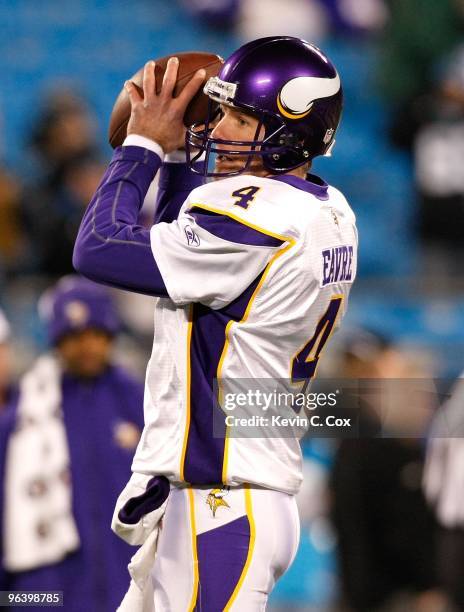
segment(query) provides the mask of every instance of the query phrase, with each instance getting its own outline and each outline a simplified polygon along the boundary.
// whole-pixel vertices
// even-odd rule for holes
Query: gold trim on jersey
[[[200,208],[219,215],[223,215],[227,216],[240,223],[249,227],[254,230],[279,240],[283,242],[294,242],[295,239],[272,232],[266,229],[264,229],[252,223],[233,213],[223,209],[219,209],[212,207],[208,205],[197,203],[193,203],[188,210],[187,213],[195,208]],[[248,209],[242,209],[245,211]]]
[[[283,237],[288,244],[273,255],[266,267],[257,286],[254,291],[248,303],[243,316],[241,320],[237,322],[237,325],[246,321],[250,313],[251,308],[256,297],[263,285],[273,263],[282,255],[295,245],[295,241],[293,238]],[[225,334],[225,341],[222,353],[219,362],[217,370],[218,390],[218,401],[222,407],[223,394],[221,385],[222,369],[223,365],[229,345],[229,333],[232,325],[236,321],[229,321],[226,327]],[[223,484],[227,484],[228,457],[229,439],[229,427],[226,426],[223,463],[222,476],[222,480]],[[265,233],[265,230],[260,230]]]
[[[186,371],[187,376],[186,387],[186,418],[183,442],[179,472],[181,481],[185,481],[184,471],[185,467],[185,461],[191,418],[191,365],[190,361],[191,349],[191,341],[193,322],[193,309],[194,305],[190,303],[188,315],[187,338],[187,348]]]
[[[286,243],[286,246],[275,252],[266,266],[260,280],[251,297],[248,303],[241,321],[236,322],[232,320],[227,323],[225,330],[225,340],[222,352],[219,361],[216,375],[218,383],[218,397],[219,405],[222,405],[223,399],[223,393],[221,384],[222,370],[223,365],[228,349],[230,343],[229,336],[231,327],[233,323],[239,324],[246,321],[250,313],[254,301],[262,287],[273,263],[282,255],[295,245],[297,239],[269,231],[258,226],[229,211],[212,207],[208,205],[199,203],[193,203],[188,210],[199,208],[216,214],[228,216],[232,219],[257,231]],[[184,480],[184,467],[190,422],[190,386],[191,382],[190,361],[190,345],[192,329],[193,311],[193,305],[191,305],[189,313],[189,329],[187,347],[188,354],[187,357],[187,399],[187,415],[181,463],[181,480]],[[226,426],[223,458],[222,479],[222,484],[227,484],[228,455],[229,439],[229,427]]]

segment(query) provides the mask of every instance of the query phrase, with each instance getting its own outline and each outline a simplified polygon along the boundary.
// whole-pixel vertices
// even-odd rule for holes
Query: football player
[[[289,390],[314,376],[320,353],[345,312],[348,295],[356,273],[357,236],[354,215],[342,193],[308,172],[314,157],[331,153],[342,108],[342,88],[337,70],[321,50],[304,40],[283,36],[260,39],[244,45],[229,57],[218,76],[208,80],[203,90],[210,98],[209,117],[185,131],[182,119],[186,108],[205,76],[199,70],[176,99],[173,95],[179,61],[169,60],[159,95],[155,93],[154,62],[148,62],[144,68],[143,99],[131,82],[126,83],[132,110],[125,143],[118,148],[84,217],[75,246],[74,267],[95,281],[156,296],[154,349],[146,373],[145,428],[133,462],[133,476],[116,509],[114,527],[135,544],[147,542],[165,508],[151,575],[154,609],[176,611],[263,610],[272,587],[290,565],[298,547],[299,523],[294,497],[301,483],[301,454],[298,440],[261,429],[252,437],[234,434],[221,409],[229,381],[277,380]],[[161,168],[160,192],[155,223],[149,232],[137,224],[137,217],[150,183]],[[248,411],[262,414],[259,407],[246,406]],[[205,175],[218,179],[202,185]],[[184,141],[188,156],[182,160]]]

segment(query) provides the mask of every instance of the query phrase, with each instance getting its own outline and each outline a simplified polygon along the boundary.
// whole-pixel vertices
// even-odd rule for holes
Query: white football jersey
[[[252,483],[292,494],[298,491],[301,480],[301,455],[299,441],[294,437],[270,436],[264,431],[256,437],[233,436],[227,425],[213,431],[213,411],[225,414],[223,402],[230,381],[277,380],[293,389],[296,383],[314,375],[320,353],[332,331],[339,325],[347,306],[347,297],[356,274],[357,238],[354,215],[343,195],[334,188],[290,176],[271,178],[240,175],[204,185],[193,190],[182,207],[176,222],[156,224],[151,231],[152,249],[170,298],[159,298],[156,304],[153,352],[147,368],[145,402],[145,428],[134,459],[133,470],[150,474],[164,474],[174,483],[237,485],[243,483]],[[216,400],[215,380],[219,387],[219,409]]]

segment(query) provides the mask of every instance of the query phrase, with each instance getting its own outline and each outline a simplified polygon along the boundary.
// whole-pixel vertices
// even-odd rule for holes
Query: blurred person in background
[[[52,277],[59,277],[73,272],[72,261],[73,248],[82,215],[89,201],[99,184],[105,169],[105,165],[100,156],[94,151],[83,151],[68,160],[61,170],[61,179],[54,189],[36,200],[27,199],[24,210],[27,221],[28,232],[33,244],[40,272]]]
[[[419,208],[419,230],[424,243],[428,271],[437,274],[461,274],[461,260],[464,253],[462,238],[464,231],[464,174],[463,169],[464,149],[464,44],[460,44],[443,62],[440,69],[428,67],[434,78],[427,93],[418,96],[397,116],[392,129],[392,137],[396,144],[412,151]]]
[[[462,40],[464,33],[464,3],[459,0],[385,0],[390,16],[382,41],[381,58],[382,62],[379,72],[379,77],[384,93],[399,115],[403,114],[406,106],[412,101],[430,89],[434,81],[434,67],[439,60],[445,56]]]
[[[0,416],[5,412],[8,405],[14,398],[13,373],[11,349],[10,344],[10,334],[11,332],[9,324],[1,309],[0,310]]]
[[[105,167],[99,152],[95,135],[96,131],[93,118],[83,100],[75,93],[66,89],[60,89],[50,94],[32,132],[32,142],[36,167],[35,178],[26,187],[22,196],[22,219],[29,241],[29,247],[32,254],[31,271],[57,277],[73,272],[71,261],[72,249],[83,208],[98,185]]]
[[[0,278],[4,276],[8,276],[20,269],[21,265],[27,256],[27,241],[22,227],[20,202],[21,186],[18,178],[0,164]]]
[[[437,518],[439,524],[437,566],[440,587],[445,591],[450,601],[450,611],[464,611],[464,443],[463,439],[464,431],[463,406],[464,402],[464,372],[454,386],[451,397],[436,414],[428,442],[426,464],[424,479],[424,490]]]
[[[119,322],[107,290],[87,280],[71,276],[63,279],[42,298],[39,308],[47,323],[49,339],[55,350],[40,357],[20,381],[19,394],[6,436],[7,442],[1,450],[4,454],[0,506],[3,510],[3,588],[10,590],[58,590],[64,592],[65,610],[102,612],[115,610],[126,589],[126,567],[131,555],[130,547],[111,533],[110,524],[115,500],[130,474],[132,455],[139,439],[143,421],[143,385],[112,361],[113,342],[119,328]]]
[[[214,29],[233,30],[244,41],[260,36],[275,35],[283,30],[290,34],[308,39],[320,41],[324,39],[333,31],[362,37],[383,28],[388,18],[388,11],[385,0],[287,0],[284,11],[280,0],[219,0],[181,0],[182,6],[198,21]]]
[[[61,171],[69,160],[82,153],[95,150],[97,146],[96,135],[96,126],[92,116],[84,100],[73,90],[63,87],[51,91],[46,97],[36,123],[32,130],[31,144],[39,167],[43,182],[48,185],[53,186],[54,182],[59,180]]]
[[[408,388],[409,380],[402,388],[400,379],[414,379],[424,375],[406,355],[385,338],[366,330],[358,330],[345,340],[339,376],[346,379],[358,380],[360,392],[343,406],[343,410],[358,419],[358,438],[339,440],[335,456],[331,482],[333,499],[332,516],[338,537],[343,609],[359,612],[388,611],[441,612],[444,598],[436,589],[434,536],[435,524],[422,492],[423,449],[419,435],[426,429],[430,412],[427,407],[410,401],[409,393],[402,392]],[[396,385],[400,392],[394,394],[394,405],[385,410],[385,394],[396,390],[391,384]],[[380,379],[393,379],[380,395],[372,383],[380,383]],[[370,385],[367,380],[364,394],[362,379],[374,379]]]

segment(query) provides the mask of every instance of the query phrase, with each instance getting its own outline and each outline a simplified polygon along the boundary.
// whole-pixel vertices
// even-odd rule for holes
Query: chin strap
[[[336,142],[335,137],[330,144],[328,148],[324,154],[325,157],[330,157],[332,156],[332,152]]]

